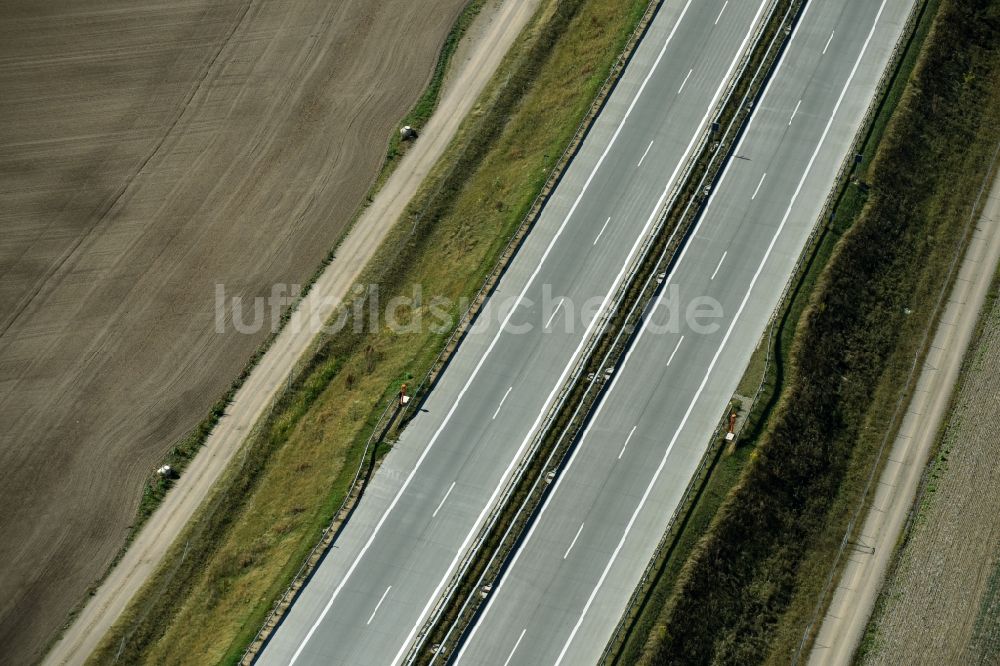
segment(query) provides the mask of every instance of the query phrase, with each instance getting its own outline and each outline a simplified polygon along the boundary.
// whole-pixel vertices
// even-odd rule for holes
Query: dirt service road
[[[267,334],[266,326],[253,334],[215,333],[215,284],[224,284],[228,296],[266,297],[274,284],[306,281],[348,222],[380,166],[387,137],[430,79],[439,48],[465,0],[304,2],[178,0],[144,7],[124,0],[38,3],[6,2],[0,10],[0,345],[0,501],[6,509],[0,519],[0,640],[5,664],[31,662],[120,547],[136,508],[142,483],[167,449],[201,419]]]

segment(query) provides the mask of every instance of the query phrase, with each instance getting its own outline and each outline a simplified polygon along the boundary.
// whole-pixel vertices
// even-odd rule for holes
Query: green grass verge
[[[661,565],[656,570],[648,592],[640,601],[635,620],[625,628],[627,632],[624,643],[617,653],[609,655],[609,663],[624,665],[637,663],[641,657],[650,633],[676,584],[684,563],[691,554],[732,487],[736,484],[753,451],[753,447],[744,445],[728,455],[721,451],[690,510],[678,519],[684,522],[667,546],[668,550]],[[763,369],[762,363],[757,378],[758,383]]]
[[[996,11],[991,3],[942,0],[942,15],[907,91],[900,85],[918,57],[915,47],[909,50],[868,140],[859,179],[869,185],[848,187],[840,200],[834,222],[818,246],[814,265],[798,288],[805,297],[787,311],[790,325],[778,335],[777,374],[767,380],[783,389],[780,397],[765,402],[758,450],[721,506],[710,498],[695,508],[692,525],[713,521],[706,536],[692,548],[680,575],[668,576],[647,610],[645,644],[640,652],[632,643],[628,663],[709,663],[788,662],[807,623],[887,425],[925,330],[932,321],[935,301],[982,175],[983,155],[995,145],[997,60]],[[915,44],[928,32],[929,21],[921,21]]]
[[[885,139],[866,160],[860,181],[871,185],[854,188],[867,196],[855,205],[861,225],[872,223],[871,242],[883,242],[898,232],[888,225],[897,225],[902,243],[912,243],[913,250],[899,254],[903,268],[875,273],[887,292],[896,296],[895,324],[885,323],[869,332],[863,323],[855,332],[861,338],[877,331],[898,335],[895,344],[878,377],[870,405],[840,401],[849,419],[853,410],[863,416],[853,437],[853,457],[823,523],[800,564],[794,594],[776,629],[767,662],[782,665],[799,645],[830,569],[830,563],[863,492],[884,437],[897,432],[900,414],[893,420],[901,392],[909,377],[916,357],[922,364],[936,319],[934,310],[949,268],[969,239],[962,236],[1000,135],[1000,4],[995,0],[931,0],[927,12],[935,18],[922,51],[909,56],[922,61],[915,66],[911,84],[898,95],[898,110],[885,129]],[[867,359],[847,357],[843,359],[858,368]]]
[[[350,323],[342,332],[317,341],[312,359],[302,365],[270,415],[255,430],[206,503],[172,548],[162,565],[91,659],[91,663],[234,663],[340,504],[377,415],[402,382],[424,374],[449,334],[424,328],[398,335],[383,328],[355,333]],[[455,304],[475,293],[547,178],[547,174],[572,137],[623,46],[646,0],[546,0],[451,146],[404,217],[366,269],[361,283],[380,285],[378,295],[383,303],[419,284],[425,294],[445,297]],[[426,301],[418,310],[400,313],[400,319],[433,315],[432,304]]]

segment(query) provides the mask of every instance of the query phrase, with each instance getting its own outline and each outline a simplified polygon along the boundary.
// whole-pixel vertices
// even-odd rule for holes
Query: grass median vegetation
[[[160,568],[91,658],[91,663],[235,663],[339,506],[357,469],[365,442],[381,410],[403,382],[425,374],[451,331],[424,327],[401,335],[383,327],[355,332],[351,321],[340,332],[320,339],[268,416],[257,426],[208,501],[175,544]],[[366,269],[360,283],[378,285],[380,302],[411,294],[419,284],[425,296],[423,306],[398,317],[430,316],[431,294],[453,303],[453,324],[460,312],[457,304],[475,294],[547,179],[548,172],[568,144],[648,3],[644,0],[543,0],[538,12],[398,226]]]
[[[995,0],[931,0],[865,146],[865,159],[847,188],[784,317],[794,324],[776,332],[780,392],[761,406],[768,411],[743,470],[724,499],[713,491],[704,509],[713,517],[700,541],[687,540],[684,566],[673,565],[669,588],[653,596],[640,627],[641,650],[633,643],[630,661],[645,664],[788,663],[799,645],[887,429],[896,429],[896,403],[907,384],[914,359],[924,357],[925,332],[935,323],[939,293],[953,259],[966,242],[966,223],[994,146],[1000,138],[1000,4]],[[702,514],[693,524],[709,523]]]

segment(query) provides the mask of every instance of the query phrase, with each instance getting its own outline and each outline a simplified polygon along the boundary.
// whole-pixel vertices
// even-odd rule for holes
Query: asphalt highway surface
[[[533,229],[417,417],[413,419],[380,468],[344,530],[261,654],[260,664],[391,664],[401,660],[497,499],[597,323],[597,317],[622,279],[719,102],[765,10],[766,0],[741,2],[676,0],[663,5],[602,112]]]
[[[720,421],[810,234],[910,12],[912,0],[827,0],[808,4],[782,60],[755,109],[749,125],[656,304],[525,539],[454,661],[463,665],[584,664],[597,662],[707,447],[710,434]],[[691,318],[685,313],[702,298],[703,317]]]

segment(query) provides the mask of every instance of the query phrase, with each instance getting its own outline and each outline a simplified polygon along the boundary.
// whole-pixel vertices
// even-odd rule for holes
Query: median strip
[[[740,69],[686,171],[686,175],[662,211],[656,229],[628,281],[623,284],[600,332],[556,411],[538,436],[538,443],[513,482],[508,502],[501,504],[479,540],[480,547],[472,553],[412,649],[407,661],[428,664],[455,651],[489,598],[537,514],[559,471],[565,464],[593,409],[617,370],[650,304],[657,297],[713,186],[748,121],[753,105],[778,61],[803,3],[788,0],[771,4],[767,19],[760,27]]]

